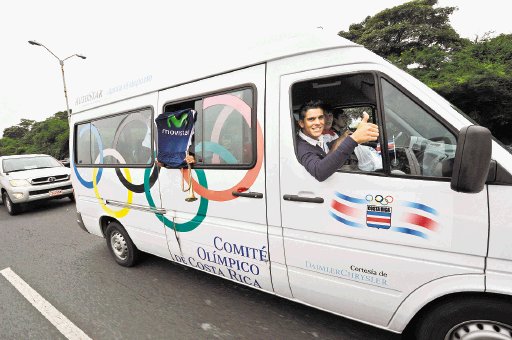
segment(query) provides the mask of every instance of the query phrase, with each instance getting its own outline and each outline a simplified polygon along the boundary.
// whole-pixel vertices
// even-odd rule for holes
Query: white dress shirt
[[[325,153],[328,153],[329,152],[329,148],[326,141],[323,139],[324,135],[320,136],[320,137],[318,140],[310,137],[306,135],[300,129],[299,134],[299,136],[304,140],[310,144],[314,146],[318,146],[323,149]]]

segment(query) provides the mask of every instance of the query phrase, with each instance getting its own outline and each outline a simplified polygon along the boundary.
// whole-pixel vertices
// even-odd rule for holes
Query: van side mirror
[[[458,192],[471,193],[477,193],[483,190],[488,175],[492,151],[491,134],[487,128],[481,126],[471,125],[461,129],[459,133],[453,168],[451,183],[451,189]]]

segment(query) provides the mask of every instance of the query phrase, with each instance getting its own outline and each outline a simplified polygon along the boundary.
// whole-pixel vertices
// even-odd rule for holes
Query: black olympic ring
[[[391,195],[384,197],[381,195],[376,195],[375,198],[371,195],[369,194],[365,196],[366,201],[371,202],[374,200],[378,203],[382,205],[385,205],[393,203],[394,199]]]
[[[122,174],[120,170],[120,168],[116,168],[115,171],[118,178],[123,185],[129,190],[136,193],[144,193],[145,191],[144,187],[144,183],[140,184],[134,184],[129,182]],[[158,178],[159,177],[160,167],[155,164],[152,172],[150,178],[149,186],[150,188],[154,185]]]
[[[147,125],[147,120],[143,114],[144,110],[143,111],[135,112],[129,114],[122,120],[115,133],[113,143],[113,147],[117,149],[117,145],[119,141],[121,131],[122,131],[127,124],[133,121],[139,121]],[[135,184],[131,183],[125,178],[121,172],[120,168],[116,168],[115,171],[118,178],[123,185],[129,190],[136,193],[145,193],[144,183],[140,184]],[[155,184],[159,176],[160,168],[155,163],[155,165],[150,177],[150,182],[149,184],[150,188]]]

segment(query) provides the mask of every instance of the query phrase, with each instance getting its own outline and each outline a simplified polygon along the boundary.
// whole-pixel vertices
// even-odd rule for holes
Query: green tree
[[[472,117],[480,124],[489,128],[496,137],[503,142],[508,144],[512,143],[512,136],[510,132],[512,128],[512,34],[500,36],[470,44],[454,55],[451,62],[445,64],[439,73],[424,73],[421,79]]]
[[[3,133],[4,137],[15,139],[19,139],[24,137],[28,131],[20,126],[16,125],[16,126],[9,127],[5,129]]]
[[[449,23],[449,15],[455,11],[456,7],[444,7],[434,8],[438,0],[414,0],[392,8],[384,10],[373,16],[368,16],[363,22],[351,25],[348,32],[340,31],[339,35],[364,46],[381,56],[390,60],[403,68],[411,64],[418,64],[422,67],[436,67],[445,60],[446,54],[462,47],[464,42]]]
[[[480,124],[489,128],[496,137],[506,143],[512,143],[512,137],[509,132],[512,128],[512,35],[501,35],[491,39],[487,33],[482,39],[469,40],[460,38],[449,23],[449,17],[455,9],[454,7],[442,7],[434,8],[438,0],[414,0],[367,17],[363,22],[351,25],[348,32],[338,32],[341,36],[363,45],[405,70],[431,87],[472,117]]]
[[[41,122],[25,119],[21,119],[20,124],[4,129],[4,138],[0,139],[0,155],[39,153],[49,154],[59,159],[69,157],[69,128],[66,112],[57,112],[52,116]]]
[[[26,119],[21,119],[21,122],[17,125],[4,129],[3,135],[6,137],[16,139],[20,139],[24,137],[30,130],[35,121]]]

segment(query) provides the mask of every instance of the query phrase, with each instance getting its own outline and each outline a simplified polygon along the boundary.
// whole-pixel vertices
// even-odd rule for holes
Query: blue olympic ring
[[[98,144],[100,155],[100,164],[104,163],[103,162],[103,147],[101,137],[96,127],[91,124],[87,124],[80,132],[78,138],[82,136],[84,132],[90,129],[96,138]],[[73,162],[74,172],[81,184],[86,188],[93,189],[93,181],[87,181],[82,178]],[[96,183],[100,182],[103,170],[104,169],[100,167],[96,177]]]

